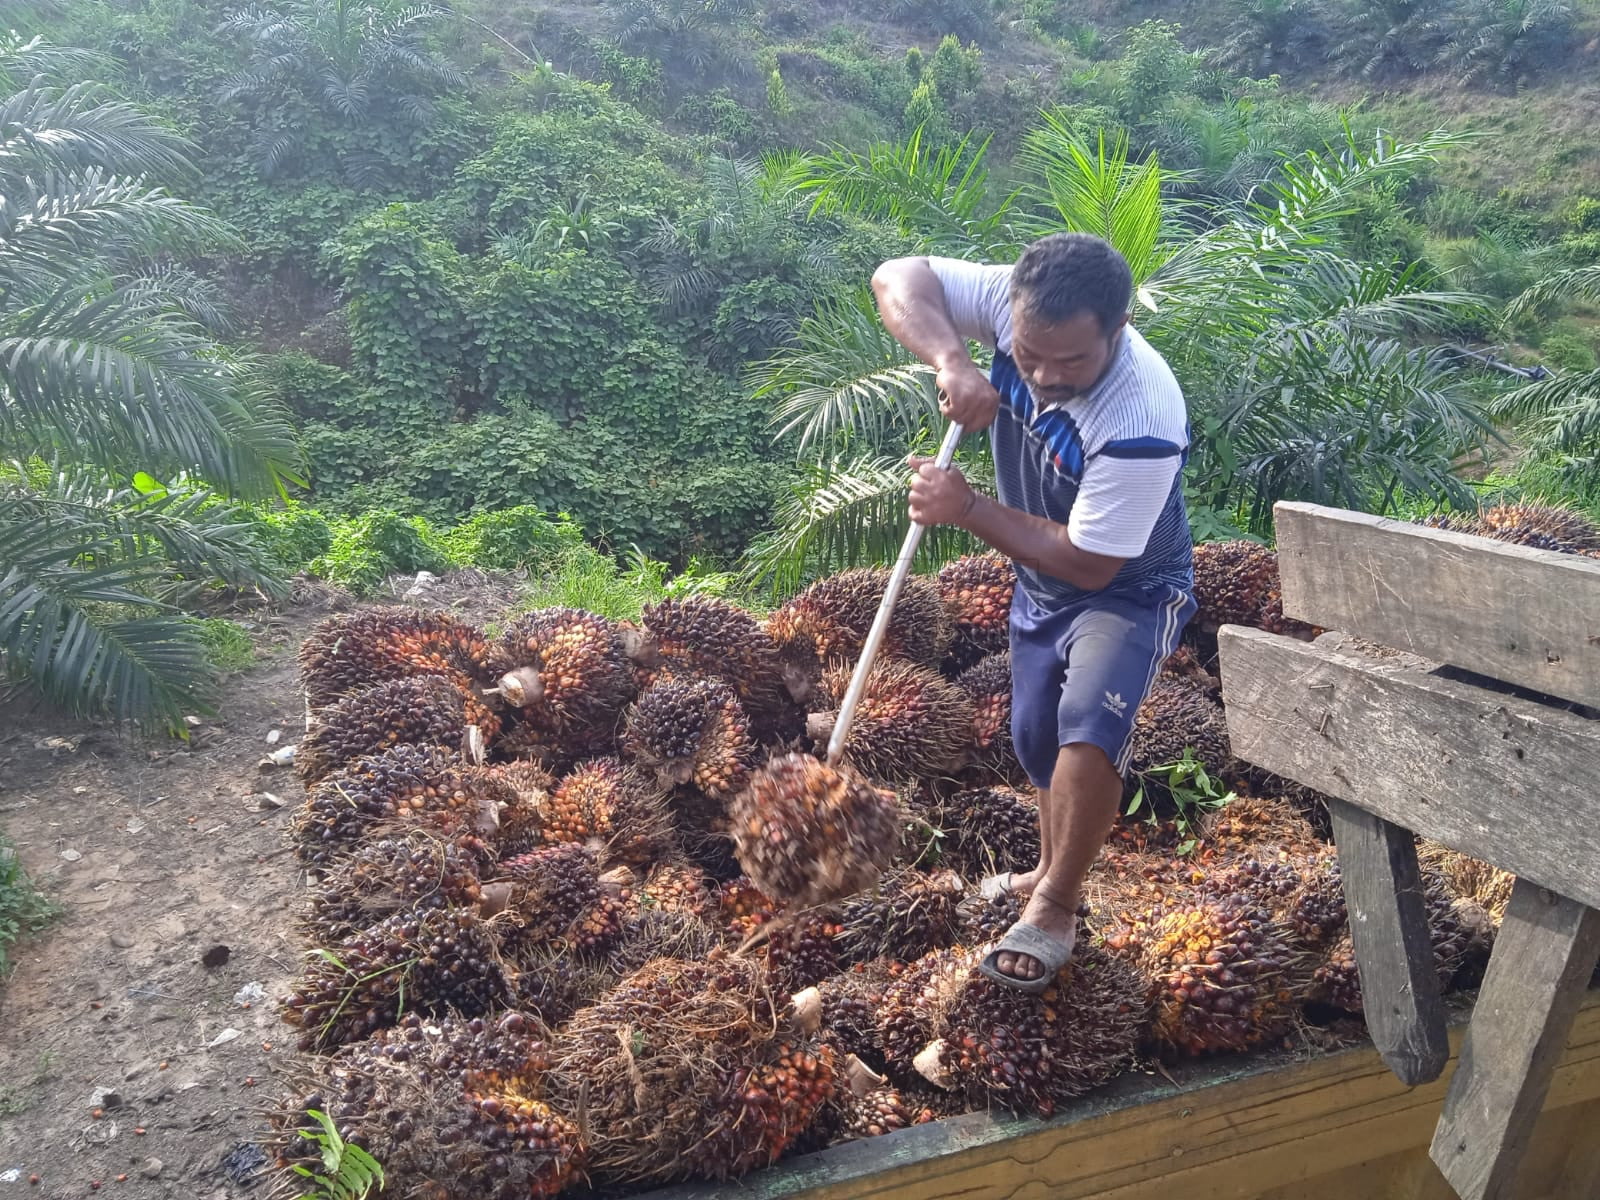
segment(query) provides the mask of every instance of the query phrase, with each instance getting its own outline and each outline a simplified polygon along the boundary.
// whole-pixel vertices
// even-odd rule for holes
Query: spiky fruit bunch
[[[741,876],[720,884],[716,898],[718,920],[736,941],[742,942],[762,926],[774,920],[778,906],[773,899],[755,885],[748,877]]]
[[[1202,842],[1213,859],[1277,857],[1281,854],[1317,854],[1325,847],[1312,826],[1292,803],[1278,796],[1238,795],[1226,805],[1201,816],[1197,825]]]
[[[549,804],[549,798],[556,785],[556,779],[537,762],[519,761],[494,765],[487,768],[488,774],[509,792],[509,796],[499,809],[498,843],[503,856],[510,857],[530,851],[543,844],[544,813]]]
[[[960,910],[961,923],[957,943],[968,946],[988,943],[999,940],[1021,917],[1027,899],[1013,892],[1007,891],[988,899],[975,892],[964,901]]]
[[[772,930],[760,950],[772,986],[781,993],[790,994],[817,984],[838,972],[841,966],[838,943],[843,928],[829,913],[812,911],[800,914],[772,924]]]
[[[475,1072],[468,1075],[460,1107],[439,1133],[449,1148],[440,1164],[455,1196],[463,1200],[522,1200],[526,1197],[553,1197],[562,1192],[578,1173],[585,1158],[580,1127],[556,1114],[547,1104],[531,1095],[528,1080],[495,1072]]]
[[[641,771],[615,758],[599,758],[578,765],[555,786],[542,810],[542,840],[549,845],[576,843],[589,847],[603,862],[642,866],[665,853],[672,845],[672,821],[667,809],[665,793]]]
[[[1201,543],[1194,548],[1194,593],[1197,604],[1196,623],[1203,626],[1234,624],[1250,626],[1281,634],[1305,635],[1311,627],[1284,617],[1277,554],[1273,549],[1245,540]]]
[[[313,709],[324,707],[343,697],[384,682],[422,674],[445,676],[464,685],[489,678],[493,667],[493,652],[482,632],[448,614],[424,612],[404,607],[384,607],[337,615],[321,622],[303,642],[298,655],[307,706]]]
[[[397,913],[476,905],[480,897],[480,875],[493,868],[495,853],[479,838],[469,835],[443,835],[427,829],[412,829],[363,844],[354,851],[332,862],[323,880],[312,890],[303,925],[310,941],[323,945],[338,941]]]
[[[301,1050],[324,1050],[357,1040],[394,1023],[405,1009],[437,1014],[452,1011],[469,1016],[481,1014],[505,997],[505,980],[495,960],[495,948],[484,923],[472,910],[449,909],[397,914],[338,943],[329,954],[312,957],[297,986],[282,1008],[284,1019],[301,1030]]]
[[[843,1099],[838,1132],[833,1140],[835,1144],[881,1136],[932,1119],[932,1115],[907,1100],[900,1090],[890,1087],[879,1087],[862,1096],[847,1095]]]
[[[840,950],[848,961],[865,962],[885,956],[906,961],[917,959],[932,951],[949,947],[956,941],[960,923],[958,908],[963,890],[960,878],[950,870],[930,875],[908,869],[886,877],[877,889],[846,902],[842,908]]]
[[[971,883],[996,872],[1028,872],[1040,865],[1041,831],[1037,802],[1033,794],[1008,788],[981,788],[958,793],[949,800],[945,813],[948,862]]]
[[[1011,659],[1008,651],[987,656],[961,674],[956,682],[972,703],[974,712],[972,740],[974,766],[1005,780],[1019,780],[1025,777],[1016,758],[1011,730],[1012,692]]]
[[[1420,839],[1418,845],[1419,862],[1425,870],[1439,877],[1454,896],[1471,900],[1480,905],[1498,927],[1515,884],[1516,877],[1508,872],[1444,846],[1429,839]]]
[[[1151,1035],[1161,1049],[1187,1055],[1250,1049],[1282,1034],[1294,1012],[1301,969],[1309,976],[1310,967],[1293,950],[1284,931],[1265,910],[1242,897],[1227,897],[1158,911],[1123,934],[1114,934],[1105,945],[1132,963],[1144,978],[1155,1015]]]
[[[507,702],[539,719],[555,734],[579,734],[613,730],[636,684],[622,629],[615,622],[575,608],[547,608],[530,613],[513,622],[498,647],[511,667],[500,680],[500,692]]]
[[[1182,761],[1187,748],[1212,775],[1219,775],[1228,768],[1233,759],[1223,708],[1200,688],[1188,680],[1166,677],[1157,679],[1136,714],[1132,740],[1130,770],[1143,778],[1154,769]],[[1159,781],[1147,778],[1147,794],[1160,791]]]
[[[1314,967],[1310,997],[1314,1000],[1349,1013],[1362,1013],[1364,1009],[1359,973],[1352,938],[1348,929],[1327,947],[1323,960]]]
[[[1337,858],[1331,848],[1321,853],[1286,855],[1279,860],[1247,859],[1238,861],[1206,878],[1200,890],[1217,897],[1243,896],[1273,915],[1303,947],[1317,948],[1327,945],[1346,927],[1348,919]]]
[[[724,931],[705,917],[680,910],[641,908],[630,913],[615,947],[606,955],[605,964],[618,975],[625,975],[641,969],[656,958],[672,958],[697,961],[705,958],[725,942]]]
[[[1213,700],[1221,701],[1220,679],[1207,669],[1198,652],[1190,645],[1180,644],[1175,651],[1163,661],[1160,671],[1160,676],[1183,679],[1199,687]]]
[[[790,754],[776,758],[754,774],[748,787],[731,801],[730,816],[738,860],[757,888],[776,899],[800,907],[837,900],[871,886],[893,855],[900,836],[898,808],[893,796],[876,788],[848,767],[832,768],[808,755]]]
[[[1581,513],[1569,509],[1535,504],[1503,504],[1484,509],[1478,516],[1471,531],[1500,540],[1566,553],[1600,550],[1600,527]]]
[[[785,687],[782,659],[777,645],[755,617],[720,598],[696,596],[681,600],[669,599],[645,607],[641,623],[650,636],[662,669],[672,675],[719,678],[731,685],[742,705],[759,728],[769,729],[788,723],[795,703]]]
[[[1009,640],[1009,615],[1016,578],[1011,562],[998,552],[991,551],[954,560],[941,568],[937,577],[937,586],[951,625],[952,638],[946,666],[953,671],[961,671],[988,655],[1006,650]]]
[[[819,580],[775,612],[765,624],[787,666],[813,671],[817,666],[857,660],[879,607],[891,573],[885,569],[858,568]],[[881,653],[888,657],[904,659],[932,669],[939,667],[950,639],[949,625],[937,585],[930,578],[909,576],[892,612]]]
[[[716,901],[707,885],[705,873],[683,859],[672,858],[653,865],[634,893],[640,909],[684,913],[698,917],[708,917],[716,907]]]
[[[1082,939],[1071,960],[1042,995],[1031,995],[981,976],[975,968],[988,947],[966,954],[961,985],[940,1023],[937,1066],[925,1059],[918,1064],[934,1081],[961,1091],[969,1101],[1050,1115],[1059,1104],[1104,1082],[1130,1061],[1148,1017],[1144,983],[1133,967]]]
[[[965,953],[957,947],[933,952],[907,965],[886,985],[878,1012],[878,1032],[886,1065],[892,1072],[903,1073],[910,1071],[917,1055],[939,1035],[947,1010],[959,993],[969,968]]]
[[[905,661],[889,660],[873,664],[844,745],[845,760],[878,779],[944,775],[959,770],[972,755],[975,724],[974,706],[966,693],[933,671]],[[836,706],[841,703],[852,679],[853,668],[839,667],[823,675],[822,690]],[[834,727],[837,712],[813,712],[806,729],[820,747],[825,747]]]
[[[760,753],[751,733],[750,722],[733,688],[721,679],[665,677],[647,688],[627,714],[622,745],[626,753],[642,768],[653,773],[663,788],[690,785],[713,797],[727,797],[744,787]]]
[[[889,970],[883,963],[863,964],[824,980],[819,986],[822,1000],[821,1026],[818,1036],[835,1049],[841,1059],[854,1055],[869,1065],[882,1067],[884,1056],[878,1021],[878,1013],[890,980]]]
[[[571,1018],[554,1048],[551,1088],[563,1113],[586,1112],[591,1138],[591,1169],[597,1179],[621,1182],[663,1181],[692,1176],[726,1178],[773,1161],[809,1123],[834,1090],[831,1058],[795,1037],[758,964],[748,959],[719,956],[698,962],[658,958]]]
[[[450,753],[461,753],[465,747],[468,723],[465,700],[460,690],[447,679],[437,676],[416,676],[379,684],[348,696],[317,712],[313,727],[299,747],[295,759],[296,771],[308,783],[316,782],[357,759],[402,744],[431,748]]]
[[[379,828],[415,823],[443,834],[470,833],[494,840],[502,806],[515,797],[491,771],[461,765],[459,757],[426,746],[400,745],[378,754],[365,756],[312,786],[290,829],[302,861],[319,867]]]
[[[505,948],[514,952],[514,962],[506,967],[509,1003],[539,1021],[547,1029],[556,1029],[617,981],[618,973],[610,964],[573,954],[570,947],[561,941],[537,946],[515,947],[514,934],[502,941],[513,943]]]
[[[574,843],[544,847],[502,862],[483,890],[485,907],[504,913],[510,924],[504,939],[507,948],[519,954],[552,943],[572,945],[578,925],[597,908],[602,896],[596,859],[590,850]]]

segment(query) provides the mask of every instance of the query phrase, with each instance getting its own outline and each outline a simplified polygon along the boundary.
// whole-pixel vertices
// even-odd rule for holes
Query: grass
[[[38,1064],[31,1076],[0,1088],[0,1116],[15,1116],[25,1111],[34,1103],[29,1093],[49,1079],[55,1060],[55,1054],[51,1051],[42,1051],[39,1056]]]
[[[247,669],[255,660],[255,647],[249,635],[236,623],[223,617],[195,620],[208,662],[219,675],[229,675]]]
[[[32,883],[10,843],[0,835],[0,981],[8,976],[14,964],[10,956],[11,948],[19,938],[38,932],[60,912],[59,906],[45,895]]]

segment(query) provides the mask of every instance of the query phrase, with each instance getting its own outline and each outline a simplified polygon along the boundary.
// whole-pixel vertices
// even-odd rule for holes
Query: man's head
[[[1026,384],[1040,401],[1054,403],[1073,399],[1089,390],[1108,368],[1118,343],[1118,336],[1128,320],[1132,286],[1131,270],[1123,256],[1104,240],[1087,234],[1064,233],[1048,235],[1029,245],[1015,265],[1010,282],[1014,360]]]

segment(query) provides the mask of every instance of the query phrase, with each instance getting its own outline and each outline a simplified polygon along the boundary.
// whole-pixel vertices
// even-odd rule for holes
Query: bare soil
[[[251,1142],[266,1130],[264,1113],[288,1091],[295,1070],[294,1031],[276,1016],[303,953],[292,919],[304,882],[283,833],[304,793],[290,768],[261,767],[271,730],[281,730],[280,746],[297,742],[305,727],[294,652],[309,629],[332,610],[353,606],[348,597],[309,587],[284,611],[245,613],[257,643],[258,665],[230,680],[216,717],[203,719],[187,744],[171,738],[121,737],[109,728],[0,707],[0,824],[31,876],[65,911],[41,935],[14,947],[15,972],[0,984],[0,1199],[83,1197],[95,1191],[129,1200],[180,1196],[196,1200],[266,1194],[270,1184],[252,1164]],[[449,578],[408,602],[486,621],[504,612],[516,595],[515,582],[476,575]]]

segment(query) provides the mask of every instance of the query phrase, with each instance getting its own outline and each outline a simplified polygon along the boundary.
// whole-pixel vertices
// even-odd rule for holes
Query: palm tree
[[[1354,265],[1338,253],[1339,222],[1356,191],[1409,175],[1459,140],[1439,133],[1404,146],[1383,138],[1365,145],[1347,128],[1342,143],[1283,162],[1259,199],[1202,212],[1167,199],[1171,176],[1152,158],[1133,161],[1121,136],[1082,138],[1066,115],[1050,113],[1024,143],[1022,187],[998,198],[989,190],[981,146],[930,154],[917,144],[819,156],[796,164],[797,179],[824,206],[889,218],[932,252],[1003,261],[1041,233],[1069,228],[1103,235],[1128,257],[1137,285],[1136,322],[1186,382],[1195,419],[1194,475],[1203,502],[1265,531],[1277,498],[1317,498],[1384,511],[1406,494],[1460,495],[1452,463],[1485,436],[1483,421],[1447,359],[1408,344],[1409,336],[1477,312],[1475,298],[1437,288],[1421,272]],[[774,425],[814,470],[755,559],[769,577],[792,581],[809,571],[876,557],[904,526],[904,471],[895,464],[907,445],[936,437],[937,418],[926,377],[885,334],[869,335],[870,301],[823,306],[789,348],[751,374],[756,393],[778,401]],[[982,463],[981,442],[967,451],[968,463]]]
[[[1488,82],[1504,88],[1515,88],[1532,70],[1565,57],[1573,24],[1572,6],[1559,0],[1470,0],[1454,16],[1454,33],[1439,54],[1439,60],[1454,68],[1463,82]]]
[[[295,97],[332,126],[363,127],[371,122],[392,126],[397,119],[415,127],[426,124],[434,110],[432,96],[437,90],[465,86],[464,75],[425,45],[425,35],[450,14],[432,3],[401,5],[360,0],[289,0],[281,8],[258,4],[235,11],[223,22],[220,32],[238,34],[247,46],[249,65],[225,81],[222,99],[255,101],[257,159],[263,174],[272,174],[303,147],[309,132],[305,116],[285,107],[285,97]],[[369,155],[350,154],[346,161],[357,173],[374,167]]]
[[[737,55],[731,55],[726,43],[728,32],[756,9],[753,0],[623,0],[617,7],[618,43],[628,50],[646,52],[678,71],[702,78],[719,66],[746,66]]]
[[[0,548],[0,672],[76,712],[102,712],[178,725],[206,677],[200,644],[173,604],[175,584],[220,579],[235,587],[273,587],[237,522],[206,487],[184,483],[189,472],[238,497],[269,495],[294,479],[300,456],[286,420],[251,389],[247,365],[229,360],[191,314],[193,296],[160,266],[165,257],[215,246],[227,236],[218,222],[146,181],[148,176],[186,171],[188,144],[131,106],[105,99],[89,84],[55,87],[39,74],[0,103],[0,454]],[[86,63],[13,38],[0,42],[0,84],[29,77],[29,69]]]

